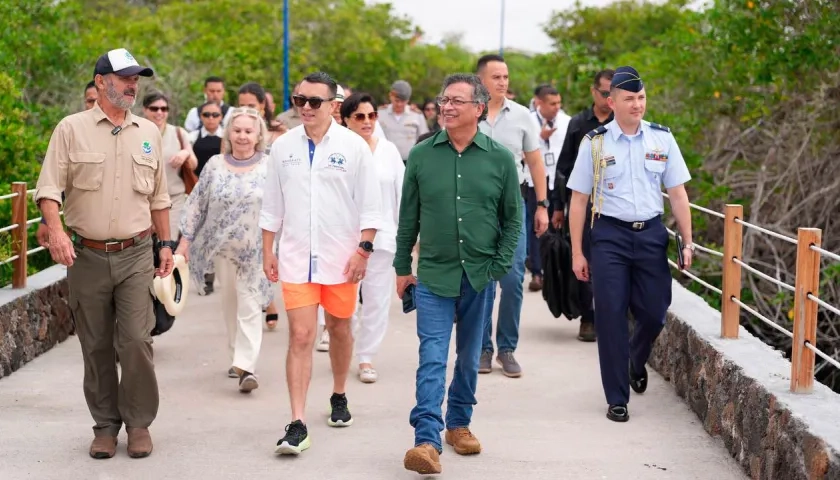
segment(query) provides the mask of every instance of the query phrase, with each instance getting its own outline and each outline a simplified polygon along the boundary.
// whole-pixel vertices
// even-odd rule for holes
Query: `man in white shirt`
[[[571,117],[562,110],[562,100],[558,91],[550,85],[541,85],[535,92],[535,109],[531,115],[536,128],[540,133],[540,147],[547,175],[548,199],[553,197],[550,192],[554,187],[556,168],[556,163],[562,148],[567,128]],[[532,279],[529,285],[529,291],[541,291],[543,283],[540,246],[540,242],[533,229],[534,217],[537,206],[537,198],[530,170],[526,168],[525,175],[528,186],[526,197],[526,223],[528,258],[527,265],[532,274]],[[550,219],[554,208],[554,204],[549,204],[547,213]]]
[[[381,196],[371,150],[360,136],[335,122],[331,116],[337,92],[337,83],[327,73],[317,72],[305,77],[293,99],[303,123],[277,139],[272,145],[259,224],[263,232],[264,272],[272,282],[281,281],[290,334],[286,370],[293,420],[286,428],[286,435],[278,441],[275,452],[281,454],[298,454],[310,446],[304,412],[312,365],[312,353],[317,327],[317,312],[319,305],[326,311],[326,326],[330,336],[330,356],[334,382],[329,425],[336,427],[350,426],[353,421],[348,408],[345,389],[353,348],[350,320],[355,310],[359,283],[363,278],[381,216]],[[272,248],[279,232],[279,259]]]

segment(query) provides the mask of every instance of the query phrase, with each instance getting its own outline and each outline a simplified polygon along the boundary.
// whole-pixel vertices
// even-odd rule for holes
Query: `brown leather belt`
[[[138,242],[151,234],[152,229],[151,227],[139,233],[130,239],[107,241],[100,241],[84,238],[73,231],[74,242],[83,246],[103,251],[109,253],[118,252],[135,245]]]

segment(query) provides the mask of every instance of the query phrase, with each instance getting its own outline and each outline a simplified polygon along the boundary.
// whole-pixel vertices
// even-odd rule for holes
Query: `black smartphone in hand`
[[[409,284],[406,288],[402,297],[402,301],[403,311],[406,315],[416,309],[416,303],[415,284]]]
[[[684,255],[683,252],[684,246],[682,240],[681,234],[676,234],[675,237],[677,245],[678,253],[678,263],[680,271],[685,269]]]

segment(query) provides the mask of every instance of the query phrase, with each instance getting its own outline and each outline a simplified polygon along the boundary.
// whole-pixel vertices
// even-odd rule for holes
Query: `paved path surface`
[[[261,386],[248,397],[238,393],[235,380],[226,378],[225,328],[219,316],[218,294],[207,297],[191,296],[188,314],[154,344],[161,395],[160,414],[151,429],[156,450],[150,458],[131,460],[125,452],[125,432],[121,433],[117,456],[109,460],[93,460],[87,455],[92,425],[81,390],[82,364],[78,342],[75,336],[0,382],[0,479],[74,480],[139,479],[288,479],[393,480],[419,478],[402,467],[403,454],[414,443],[408,416],[413,405],[417,344],[413,316],[402,315],[396,296],[392,305],[390,328],[377,365],[380,382],[366,386],[352,376],[347,389],[350,406],[356,420],[352,428],[332,429],[325,422],[332,382],[327,353],[316,352],[307,415],[313,446],[298,458],[274,457],[273,448],[289,418],[284,362],[288,335],[282,317],[277,331],[265,333],[259,371]],[[606,419],[595,345],[576,341],[578,323],[552,318],[539,294],[526,293],[518,358],[525,371],[520,379],[507,379],[498,370],[480,377],[472,428],[484,447],[479,456],[460,457],[447,447],[442,455],[443,479],[653,479],[742,479],[747,478],[718,442],[710,438],[690,411],[659,376],[653,373],[647,394],[631,398],[631,422],[619,425]]]

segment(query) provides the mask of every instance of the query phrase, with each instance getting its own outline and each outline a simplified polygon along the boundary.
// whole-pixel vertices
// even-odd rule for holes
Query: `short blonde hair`
[[[258,124],[259,133],[257,143],[255,146],[255,152],[264,152],[265,150],[268,138],[268,129],[264,120],[261,116],[258,110],[248,107],[237,107],[232,110],[229,120],[226,123],[223,133],[221,149],[221,154],[232,153],[232,146],[230,138],[233,123],[236,118],[240,116],[248,116],[253,118]]]

